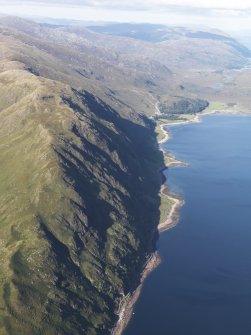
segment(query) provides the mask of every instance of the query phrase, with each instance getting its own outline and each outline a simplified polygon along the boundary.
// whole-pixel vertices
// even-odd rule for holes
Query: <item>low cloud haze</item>
[[[14,15],[33,18],[44,17],[58,19],[71,19],[87,21],[147,22],[152,23],[158,23],[174,25],[206,25],[228,31],[251,29],[251,0],[232,1],[220,0],[222,1],[212,0],[138,0],[46,0],[28,0],[24,1],[12,0],[0,0],[0,13],[8,15]]]
[[[215,0],[143,0],[80,0],[28,0],[24,1],[16,0],[1,0],[0,4],[15,4],[19,3],[21,4],[25,3],[42,4],[50,4],[73,5],[90,6],[112,8],[149,8],[170,6],[186,6],[202,8],[211,8],[234,9],[244,9],[251,8],[251,0],[243,0],[239,1],[223,0],[219,1]]]

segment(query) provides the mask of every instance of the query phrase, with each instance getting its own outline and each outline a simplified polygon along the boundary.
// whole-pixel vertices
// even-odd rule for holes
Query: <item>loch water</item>
[[[140,297],[135,307],[135,312],[124,334],[129,335],[251,335],[251,117],[232,115],[212,115],[203,117],[203,122],[169,127],[172,139],[163,145],[180,160],[190,163],[189,167],[172,168],[166,171],[168,187],[183,198],[185,203],[180,212],[180,220],[177,226],[161,235],[157,246],[162,259],[161,265],[147,278]]]

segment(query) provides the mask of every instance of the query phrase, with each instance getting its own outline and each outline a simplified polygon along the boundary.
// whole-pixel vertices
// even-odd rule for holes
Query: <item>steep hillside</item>
[[[0,82],[0,115],[1,129],[0,160],[1,170],[0,195],[1,199],[0,224],[1,241],[0,334],[108,334],[116,318],[119,298],[128,292],[147,257],[150,232],[158,222],[159,192],[159,179],[156,171],[161,158],[157,150],[152,124],[141,118],[136,122],[122,117],[109,106],[88,92],[79,92],[63,84],[36,76],[20,68],[20,64],[9,62],[1,65]]]

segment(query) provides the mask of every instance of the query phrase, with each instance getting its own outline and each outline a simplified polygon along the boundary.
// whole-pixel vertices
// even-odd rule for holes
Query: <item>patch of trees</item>
[[[207,108],[209,104],[206,100],[198,99],[184,98],[180,98],[173,101],[166,101],[162,103],[161,103],[159,108],[161,112],[161,113],[170,115],[177,114],[193,114],[201,112],[206,108]]]

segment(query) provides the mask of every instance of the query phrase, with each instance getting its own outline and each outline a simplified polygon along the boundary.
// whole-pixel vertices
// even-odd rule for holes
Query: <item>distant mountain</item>
[[[88,30],[89,29],[95,32],[115,36],[127,37],[144,41],[155,42],[160,42],[169,38],[172,33],[170,28],[164,25],[148,24],[142,24],[120,23],[112,23],[110,24],[106,24],[95,26],[88,26]]]
[[[190,37],[194,37],[214,39],[232,39],[220,31],[215,29],[193,29],[193,28],[169,26],[161,24],[131,23],[106,23],[95,26],[96,25],[87,25],[86,27],[90,30],[96,32],[113,36],[129,37],[135,39],[152,42],[162,42],[171,39],[178,39],[185,36]],[[78,23],[74,24],[77,25]]]
[[[130,38],[135,40],[135,44],[130,47],[128,41],[122,39],[119,45],[119,50],[123,52],[135,54],[140,46],[144,53],[148,57],[155,59],[166,65],[171,69],[186,68],[193,67],[191,68],[207,67],[211,69],[222,68],[231,68],[240,67],[244,65],[246,61],[246,57],[251,57],[251,51],[234,39],[218,30],[208,29],[204,29],[200,30],[183,27],[170,27],[163,25],[139,24],[109,24],[102,26],[89,26],[88,29],[104,34],[104,35]],[[140,41],[149,42],[153,42],[155,46],[147,44],[141,44]],[[109,39],[105,39],[106,43],[114,45]],[[69,27],[69,29],[74,30],[74,27]]]
[[[87,28],[82,26],[73,25],[59,26],[53,26],[36,23],[17,18],[7,18],[1,18],[0,22],[6,27],[16,29],[31,36],[60,44],[68,43],[71,47],[71,49],[80,52],[84,52],[92,57],[100,58],[101,62],[105,61],[111,63],[110,65],[119,65],[120,69],[127,70],[126,77],[134,70],[139,73],[140,67],[144,66],[141,72],[141,78],[150,74],[158,74],[158,79],[162,79],[163,86],[168,69],[175,72],[185,69],[198,69],[200,68],[214,70],[238,68],[242,67],[247,63],[247,59],[251,56],[250,50],[231,37],[217,30],[198,30],[182,27],[168,27],[161,25],[137,24],[110,24],[102,26],[92,26]],[[143,78],[147,81],[151,82],[153,78]],[[151,71],[153,66],[157,68]]]

